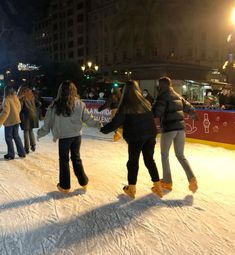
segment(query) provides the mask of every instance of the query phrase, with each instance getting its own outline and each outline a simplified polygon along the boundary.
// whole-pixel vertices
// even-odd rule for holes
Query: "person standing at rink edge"
[[[170,166],[169,159],[169,151],[173,141],[175,153],[177,158],[184,170],[186,174],[189,184],[188,189],[194,193],[198,188],[197,181],[195,176],[188,161],[185,157],[184,153],[185,139],[185,133],[184,112],[190,115],[193,119],[197,120],[197,116],[191,104],[178,94],[175,91],[172,86],[172,82],[170,78],[166,77],[162,77],[159,81],[159,91],[158,96],[156,102],[153,107],[153,110],[155,118],[160,118],[161,136],[160,140],[161,154],[163,173],[162,187],[167,190],[171,191],[173,186]]]
[[[8,151],[6,155],[4,155],[4,158],[8,160],[13,160],[15,157],[15,153],[13,141],[14,140],[17,150],[18,154],[20,158],[24,158],[26,156],[24,148],[21,139],[19,135],[19,130],[20,118],[21,104],[16,94],[16,91],[10,86],[6,86],[4,89],[3,109],[0,115],[0,126],[3,124],[5,127],[5,139],[7,146],[7,151]]]
[[[156,165],[153,158],[156,141],[156,132],[157,132],[152,111],[151,110],[151,104],[142,95],[138,83],[135,81],[128,81],[123,89],[117,112],[111,122],[101,128],[101,132],[105,134],[109,133],[117,129],[118,127],[123,126],[123,137],[126,141],[128,145],[128,156],[129,156],[127,164],[128,176],[128,184],[123,189],[126,194],[135,199],[136,190],[136,186],[139,167],[139,161],[140,153],[142,152],[146,168],[147,167],[153,183],[152,191],[161,198],[162,196],[162,189]]]
[[[18,91],[18,98],[20,99],[21,105],[21,109],[22,107],[20,114],[21,124],[20,124],[22,131],[23,129],[24,137],[24,145],[25,151],[28,155],[30,147],[33,152],[36,150],[36,145],[35,136],[33,130],[34,128],[38,128],[39,126],[39,121],[37,111],[37,106],[39,107],[41,102],[37,102],[34,95],[32,91],[29,87],[25,86],[21,86]]]
[[[87,109],[84,102],[81,101],[77,93],[77,89],[74,83],[70,81],[63,81],[58,90],[57,96],[53,103],[49,106],[44,120],[44,124],[38,131],[38,139],[48,134],[51,129],[54,141],[59,140],[59,182],[57,185],[58,190],[65,193],[69,192],[71,187],[70,182],[69,153],[70,154],[74,172],[80,185],[86,190],[88,182],[88,178],[85,172],[80,156],[80,152],[82,128],[83,123],[86,123],[88,126],[100,128],[101,126],[100,122],[94,119]]]

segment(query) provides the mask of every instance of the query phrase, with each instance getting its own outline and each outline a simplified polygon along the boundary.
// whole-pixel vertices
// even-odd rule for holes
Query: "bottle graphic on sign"
[[[209,133],[209,129],[210,123],[208,116],[207,112],[206,114],[205,112],[204,117],[203,124],[205,133]]]

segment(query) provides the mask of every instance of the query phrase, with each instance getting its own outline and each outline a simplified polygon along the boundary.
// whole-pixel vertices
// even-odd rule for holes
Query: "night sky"
[[[48,5],[50,1],[48,0],[3,0],[1,1],[1,5],[13,24],[13,25],[20,26],[25,32],[29,32],[29,34],[32,30],[32,24],[33,18],[38,17],[36,16],[45,14]]]

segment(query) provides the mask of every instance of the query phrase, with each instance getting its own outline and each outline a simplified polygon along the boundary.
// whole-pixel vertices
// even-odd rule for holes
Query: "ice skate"
[[[88,184],[84,185],[81,187],[85,190],[83,191],[87,191]]]
[[[120,132],[118,131],[116,131],[114,135],[113,140],[115,142],[121,139],[121,137],[122,137]]]
[[[165,180],[161,179],[160,180],[160,181],[162,188],[168,190],[168,191],[172,191],[172,183],[167,183],[163,181]]]
[[[136,185],[127,185],[123,187],[124,192],[129,196],[132,198],[135,198],[136,190]]]
[[[197,181],[195,177],[194,177],[190,180],[189,185],[189,190],[193,192],[194,194],[196,192],[198,188]]]
[[[159,196],[161,199],[163,197],[162,186],[160,181],[156,182],[153,182],[153,185],[155,185],[151,188],[152,192]]]
[[[58,190],[63,193],[69,193],[70,189],[63,189],[58,182],[57,186]]]

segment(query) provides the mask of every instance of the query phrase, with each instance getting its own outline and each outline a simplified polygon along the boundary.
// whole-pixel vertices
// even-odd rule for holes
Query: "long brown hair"
[[[77,98],[79,98],[78,94],[77,93],[77,89],[74,83],[68,80],[62,82],[58,90],[57,96],[54,102],[53,103],[52,107],[55,107],[57,115],[70,116],[73,111],[75,106],[75,102]]]
[[[151,111],[151,105],[148,100],[145,99],[142,95],[139,85],[137,81],[128,81],[124,87],[122,93],[122,95],[118,109],[119,113],[120,112],[131,114],[135,114],[144,113],[150,111]]]

